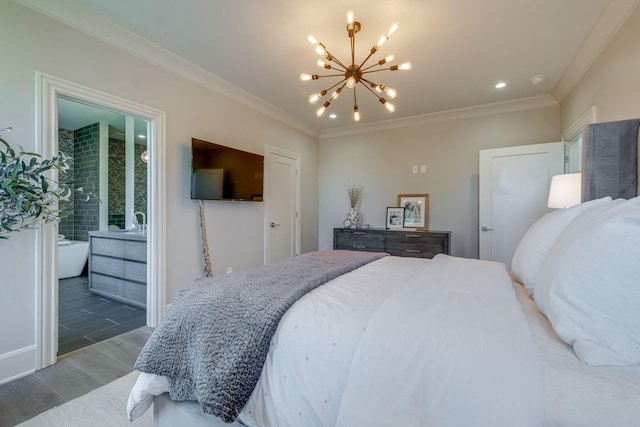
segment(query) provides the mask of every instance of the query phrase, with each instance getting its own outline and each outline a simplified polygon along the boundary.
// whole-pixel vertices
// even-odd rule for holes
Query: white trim
[[[33,365],[34,359],[36,356],[36,345],[32,345],[0,355],[0,385],[6,383],[10,382],[21,377],[34,373]]]
[[[301,158],[300,154],[278,147],[267,144],[265,144],[265,164],[263,185],[264,201],[265,205],[264,214],[264,264],[268,264],[269,254],[269,208],[270,198],[269,189],[270,165],[271,155],[275,154],[295,160],[296,174],[296,215],[295,219],[296,223],[296,232],[295,253],[299,256],[301,249]]]
[[[256,111],[294,128],[312,137],[318,137],[319,131],[296,119],[283,110],[228,82],[208,71],[141,37],[93,13],[85,7],[75,2],[68,2],[44,0],[14,0],[19,3],[48,16],[56,20],[151,63],[170,71],[240,103]]]
[[[543,95],[534,97],[464,108],[443,111],[439,112],[404,118],[387,120],[371,124],[349,126],[338,128],[322,130],[320,134],[320,140],[328,138],[345,136],[364,133],[382,131],[440,122],[465,119],[490,115],[502,114],[519,111],[533,109],[559,106],[558,102],[549,95]]]
[[[607,8],[592,30],[587,39],[569,65],[553,90],[552,95],[561,103],[571,92],[582,78],[587,72],[591,66],[638,4],[638,0],[612,0]]]
[[[161,111],[36,71],[36,151],[49,158],[57,152],[57,98],[61,97],[92,105],[107,108],[144,119],[148,121],[148,150],[149,154],[148,171],[148,210],[150,218],[147,239],[147,324],[152,327],[157,325],[164,313],[166,297],[166,257],[165,226],[166,208],[165,196],[166,190],[165,151],[165,113]],[[36,230],[36,369],[41,369],[56,362],[57,322],[57,239],[55,226],[47,226]]]
[[[591,107],[582,115],[567,129],[562,133],[561,138],[562,141],[569,141],[573,140],[578,133],[581,133],[588,124],[596,123],[596,107],[595,105]]]

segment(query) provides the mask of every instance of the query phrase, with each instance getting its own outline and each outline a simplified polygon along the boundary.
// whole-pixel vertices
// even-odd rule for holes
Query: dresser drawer
[[[414,232],[409,232],[397,231],[388,233],[386,239],[386,251],[392,255],[401,256],[409,256],[413,257],[430,258],[440,253],[448,254],[449,250],[448,245],[449,235],[444,233]]]
[[[385,237],[384,233],[362,230],[336,230],[334,237],[334,249],[383,252],[385,247]]]
[[[358,230],[335,228],[334,233],[334,249],[379,252],[386,252],[391,255],[398,256],[426,258],[432,258],[439,253],[449,254],[450,236],[450,231],[419,231],[374,229]]]

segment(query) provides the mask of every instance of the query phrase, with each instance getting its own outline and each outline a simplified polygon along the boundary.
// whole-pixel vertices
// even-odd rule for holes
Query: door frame
[[[165,128],[165,113],[155,109],[112,95],[40,72],[36,72],[36,151],[48,158],[58,154],[58,123],[57,98],[61,97],[82,103],[116,111],[147,120],[148,148],[149,157],[148,166],[148,212],[152,214],[147,236],[147,325],[153,327],[157,325],[164,313],[166,297],[166,268],[165,217],[166,213]],[[36,232],[36,255],[35,259],[36,287],[36,370],[56,363],[57,332],[58,276],[58,259],[56,226],[40,227]]]
[[[264,199],[264,261],[264,265],[268,265],[269,255],[269,227],[270,197],[269,190],[270,168],[271,160],[273,155],[278,155],[289,158],[295,162],[296,167],[295,198],[296,196],[295,205],[296,209],[295,222],[295,254],[300,255],[301,239],[300,233],[301,215],[301,187],[300,183],[301,169],[301,158],[300,154],[278,147],[267,144],[265,146],[265,160],[263,185]]]

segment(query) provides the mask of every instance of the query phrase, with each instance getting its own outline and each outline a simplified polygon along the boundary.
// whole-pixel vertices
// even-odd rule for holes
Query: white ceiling
[[[364,124],[552,94],[559,102],[566,95],[635,5],[637,0],[353,0],[329,0],[310,2],[295,0],[250,1],[246,0],[59,0],[16,0],[89,32],[98,31],[86,25],[87,17],[99,20],[102,39],[108,38],[107,26],[117,30],[118,39],[107,40],[117,45],[140,36],[155,45],[129,42],[130,49],[162,48],[182,58],[283,111],[287,117],[317,131],[352,125],[353,95],[346,90],[326,111],[338,114],[337,120],[314,116],[318,106],[307,103],[308,95],[332,85],[338,78],[302,83],[298,77],[301,72],[322,73],[322,69],[315,65],[318,56],[305,38],[311,33],[342,61],[349,61],[349,40],[346,33],[346,12],[351,9],[363,28],[356,37],[356,62],[368,53],[369,49],[394,21],[400,22],[400,28],[374,58],[379,59],[393,52],[397,62],[412,61],[414,70],[406,72],[385,72],[374,74],[377,81],[397,89],[396,112],[389,114],[373,95],[361,87],[356,94]],[[533,85],[530,80],[537,75],[547,76],[542,84]],[[494,86],[499,80],[508,83],[506,88],[497,91]]]

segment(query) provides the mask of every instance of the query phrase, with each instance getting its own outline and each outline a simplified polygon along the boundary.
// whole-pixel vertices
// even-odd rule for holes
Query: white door
[[[479,258],[503,262],[510,268],[511,259],[519,241],[530,226],[548,212],[547,203],[550,182],[553,175],[564,173],[564,142],[557,142],[486,150],[480,150],[479,158]]]
[[[266,246],[265,263],[268,264],[293,257],[299,253],[299,225],[298,210],[299,198],[298,194],[299,182],[299,158],[295,153],[291,153],[272,147],[267,147],[267,159],[265,199],[267,203],[266,216]]]

